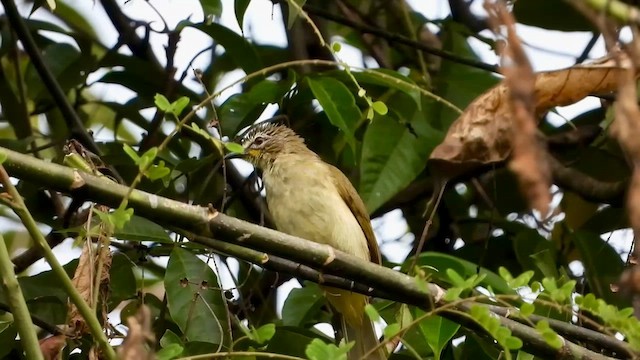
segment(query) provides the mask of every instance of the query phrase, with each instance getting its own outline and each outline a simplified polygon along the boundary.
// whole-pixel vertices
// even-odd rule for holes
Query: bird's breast
[[[286,233],[313,241],[330,245],[338,249],[365,259],[369,259],[369,253],[364,234],[358,222],[338,192],[332,181],[330,173],[323,163],[311,163],[304,166],[286,167],[280,167],[264,174],[264,179],[267,196],[267,202],[277,229]]]

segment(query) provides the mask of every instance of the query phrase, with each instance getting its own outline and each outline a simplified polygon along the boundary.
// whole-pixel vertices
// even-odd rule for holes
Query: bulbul
[[[365,260],[381,264],[381,256],[365,205],[348,179],[340,170],[324,161],[306,146],[303,139],[292,130],[284,125],[265,122],[253,126],[241,138],[241,143],[245,150],[244,158],[261,170],[263,182],[265,186],[267,203],[277,229],[285,233],[327,245]],[[327,300],[341,316],[343,333],[347,342],[356,341],[348,356],[350,360],[360,359],[378,344],[373,325],[364,312],[368,300],[366,296],[337,288],[323,287]],[[386,359],[385,351],[381,348],[366,357],[366,359]]]

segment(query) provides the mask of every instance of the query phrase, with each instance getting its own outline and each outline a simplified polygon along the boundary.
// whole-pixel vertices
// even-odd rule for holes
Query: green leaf
[[[465,288],[466,286],[466,282],[454,269],[450,268],[448,268],[447,270],[446,268],[446,273],[449,278],[452,285],[459,287]]]
[[[243,27],[243,21],[246,10],[251,0],[235,0],[234,4],[235,16],[242,33],[244,34]]]
[[[522,340],[518,338],[513,336],[509,336],[504,340],[504,344],[508,350],[516,350],[522,348],[523,344]]]
[[[432,315],[419,322],[419,326],[422,333],[429,346],[432,350],[436,360],[440,359],[443,350],[458,331],[461,326],[449,320],[436,315]],[[417,311],[418,316],[424,315],[423,311]]]
[[[276,329],[275,324],[271,323],[270,324],[266,324],[257,329],[253,328],[252,329],[253,340],[261,345],[266,343],[275,335]]]
[[[623,301],[619,296],[611,291],[610,284],[617,282],[624,268],[624,264],[619,254],[613,249],[609,243],[601,238],[598,234],[584,231],[577,231],[572,234],[570,241],[575,244],[580,254],[586,277],[590,290],[596,297],[604,299],[607,303],[619,306],[623,306]]]
[[[319,78],[308,78],[309,85],[314,95],[322,107],[330,122],[335,126],[341,130],[351,148],[355,150],[355,140],[354,133],[357,123],[362,115],[360,110],[356,105],[353,95],[343,83],[333,78],[327,77]]]
[[[390,339],[397,335],[400,331],[402,326],[398,323],[391,323],[393,324],[389,324],[384,328],[383,332],[385,339]]]
[[[527,317],[531,315],[532,315],[535,310],[535,305],[530,303],[524,302],[523,302],[520,307],[520,315]]]
[[[109,215],[110,220],[114,227],[114,229],[122,229],[126,223],[128,223],[133,215],[135,209],[131,208],[126,208],[122,205],[111,213]]]
[[[292,25],[296,21],[300,14],[300,10],[296,7],[291,5],[292,4],[288,4],[288,10],[287,29],[291,29]],[[300,9],[303,7],[306,2],[306,0],[288,0],[289,2],[293,1],[294,2],[298,5]]]
[[[141,171],[145,170],[155,159],[157,156],[158,152],[158,148],[156,147],[152,147],[143,154],[140,158],[140,160],[138,164]]]
[[[371,321],[379,321],[380,319],[380,315],[377,311],[373,305],[369,304],[368,303],[365,307],[365,312]]]
[[[1,153],[0,154],[0,164],[2,164],[6,161],[7,157],[7,154],[3,152]]]
[[[429,272],[430,276],[441,281],[447,281],[450,279],[445,276],[444,269],[451,269],[455,271],[463,278],[469,278],[477,273],[478,265],[465,260],[450,255],[433,252],[423,252],[418,258],[417,265],[421,267],[429,267],[438,269],[440,272]],[[509,287],[507,283],[499,276],[493,272],[485,268],[480,268],[478,273],[486,275],[480,283],[483,286],[490,287],[499,294],[515,294],[515,291]],[[409,259],[403,266],[403,269],[411,263],[413,259]]]
[[[170,346],[168,345],[174,344],[183,345],[183,343],[179,336],[169,329],[165,331],[165,332],[160,340],[160,345],[163,347]]]
[[[138,216],[132,216],[129,222],[126,223],[121,229],[117,229],[114,234],[115,237],[121,240],[140,241],[148,241],[160,243],[172,243],[171,239],[163,227],[145,218]]]
[[[323,341],[319,339],[314,339],[307,347],[305,353],[309,360],[325,360],[329,359],[342,360],[347,360],[347,354],[351,347],[353,347],[354,343],[353,341],[348,344],[341,344],[339,348],[333,344],[328,344]]]
[[[248,74],[264,68],[262,59],[257,52],[254,46],[241,36],[232,30],[226,27],[216,23],[204,24],[194,24],[188,21],[183,21],[176,27],[179,28],[189,26],[199,30],[209,35],[218,44],[223,47],[233,60],[238,66]]]
[[[397,93],[386,102],[392,112],[399,108],[403,110],[399,121],[390,116],[377,118],[367,127],[362,146],[360,183],[359,192],[370,213],[376,210],[397,193],[408,186],[425,168],[429,154],[442,141],[442,133],[433,129],[417,110],[416,105],[405,94]]]
[[[555,249],[553,243],[540,235],[536,230],[531,229],[527,229],[517,233],[513,240],[513,247],[517,260],[521,264],[523,269],[535,269],[536,279],[540,279],[546,276],[553,276],[557,275],[557,269],[555,263]]]
[[[595,30],[594,25],[589,19],[585,17],[571,5],[567,3],[554,0],[519,0],[514,2],[513,12],[518,22],[523,24],[552,30],[567,31],[591,31]]]
[[[237,133],[242,127],[250,124],[262,113],[268,104],[279,103],[295,82],[295,73],[290,72],[285,79],[280,81],[266,80],[261,81],[252,86],[248,92],[232,95],[221,105],[219,113],[221,129],[223,134],[230,136]]]
[[[140,158],[135,150],[130,146],[126,143],[123,144],[123,149],[126,154],[133,160],[136,165],[138,165],[140,162]]]
[[[224,145],[227,150],[233,153],[239,154],[243,154],[245,151],[245,150],[242,145],[239,144],[234,142],[225,142]]]
[[[156,359],[159,360],[170,360],[178,357],[183,353],[184,349],[184,347],[178,344],[174,343],[162,348],[161,350],[156,353]]]
[[[222,13],[222,4],[220,0],[200,0],[200,2],[205,18],[209,19],[213,17],[220,17]]]
[[[218,289],[219,285],[216,275],[208,265],[192,253],[179,247],[175,247],[170,256],[164,280],[167,297],[168,308],[172,318],[183,332],[188,341],[196,341],[217,344],[229,344],[228,315],[222,295]]]
[[[284,325],[297,326],[303,326],[308,321],[314,317],[324,303],[324,297],[321,290],[316,283],[305,282],[304,287],[293,289],[285,301],[282,310],[282,320]]]
[[[388,108],[384,102],[380,101],[377,101],[372,104],[372,109],[373,107],[374,111],[380,115],[386,115],[388,112]]]
[[[177,116],[182,113],[182,112],[186,107],[189,104],[190,100],[187,96],[183,96],[177,100],[172,103],[171,106],[174,114]]]
[[[156,166],[155,164],[148,168],[145,172],[145,176],[148,178],[153,181],[167,177],[171,173],[171,169],[167,168],[163,160],[160,160],[158,164]]]
[[[164,112],[171,112],[171,104],[167,98],[163,95],[158,93],[154,96],[154,103],[156,107],[160,110]]]

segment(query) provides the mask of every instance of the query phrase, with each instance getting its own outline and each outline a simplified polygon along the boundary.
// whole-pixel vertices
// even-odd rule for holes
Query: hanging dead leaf
[[[94,308],[95,291],[106,292],[108,288],[109,280],[109,273],[112,259],[112,255],[108,246],[101,246],[95,255],[96,249],[92,249],[92,244],[89,242],[85,242],[80,259],[72,280],[75,287],[87,304]],[[69,327],[78,335],[88,333],[89,329],[84,319],[75,305],[69,304]],[[99,266],[102,270],[100,275],[99,288],[95,290],[96,278],[96,273]],[[103,243],[101,235],[99,243]]]
[[[127,318],[128,332],[123,344],[118,348],[118,358],[124,360],[150,360],[155,358],[153,348],[149,345],[154,343],[155,337],[151,328],[151,316],[150,311],[147,307],[143,305],[135,316]]]
[[[40,340],[39,342],[40,348],[43,355],[44,359],[49,360],[56,360],[61,358],[61,349],[65,346],[66,342],[66,335],[56,335]]]
[[[450,127],[443,142],[434,149],[429,160],[430,164],[445,177],[452,178],[484,165],[505,161],[512,153],[512,136],[514,125],[509,102],[510,92],[507,84],[503,81],[474,100]],[[535,114],[537,119],[554,106],[562,106],[574,103],[590,95],[604,95],[616,90],[618,75],[630,67],[629,61],[625,61],[619,66],[610,56],[598,61],[561,70],[536,73],[534,86]]]

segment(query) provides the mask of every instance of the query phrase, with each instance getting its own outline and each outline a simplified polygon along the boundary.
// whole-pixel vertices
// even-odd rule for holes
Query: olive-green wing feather
[[[342,198],[348,206],[362,229],[367,240],[371,261],[377,264],[381,264],[382,260],[381,255],[375,235],[372,228],[369,216],[363,201],[347,177],[338,169],[333,166],[329,165],[329,168],[332,174],[332,178],[337,189]]]

